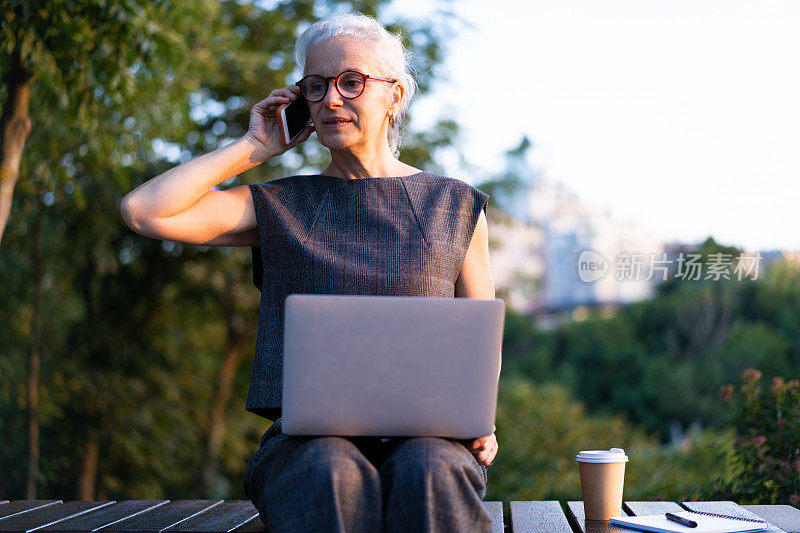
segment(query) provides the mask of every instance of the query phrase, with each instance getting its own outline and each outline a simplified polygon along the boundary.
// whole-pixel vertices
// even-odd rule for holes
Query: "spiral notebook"
[[[665,514],[627,517],[615,517],[609,518],[609,523],[618,526],[635,529],[640,531],[669,533],[676,532],[709,533],[736,533],[766,531],[769,525],[767,522],[733,517],[728,517],[714,514],[689,511],[671,513],[693,521],[697,523],[697,527],[688,527],[667,519]]]

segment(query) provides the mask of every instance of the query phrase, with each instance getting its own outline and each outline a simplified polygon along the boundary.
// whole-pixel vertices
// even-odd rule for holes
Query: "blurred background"
[[[244,498],[242,476],[269,422],[244,410],[255,344],[259,302],[249,248],[214,248],[148,239],[126,228],[118,207],[124,194],[177,164],[232,142],[246,133],[250,108],[272,90],[300,79],[289,48],[307,25],[336,12],[361,10],[401,33],[414,54],[421,94],[413,104],[401,160],[419,168],[461,179],[487,192],[492,269],[498,297],[508,304],[497,423],[500,451],[489,475],[487,500],[581,499],[575,455],[579,450],[624,447],[629,455],[625,484],[626,500],[733,499],[740,503],[800,503],[800,260],[798,167],[800,71],[792,67],[800,41],[800,5],[787,2],[508,2],[491,8],[480,2],[148,0],[112,1],[46,1],[0,3],[0,100],[3,104],[0,209],[0,497],[10,499]],[[222,188],[322,170],[329,159],[313,134],[308,143],[221,184]]]

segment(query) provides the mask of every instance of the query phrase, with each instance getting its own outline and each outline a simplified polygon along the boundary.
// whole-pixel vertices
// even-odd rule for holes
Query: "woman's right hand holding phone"
[[[296,85],[290,85],[281,89],[274,89],[267,98],[259,102],[251,109],[249,129],[244,138],[257,149],[254,156],[259,162],[263,162],[273,157],[281,154],[307,140],[315,129],[312,123],[308,126],[288,145],[284,145],[281,140],[280,129],[280,124],[277,117],[277,110],[279,106],[291,102],[300,95],[300,88]]]

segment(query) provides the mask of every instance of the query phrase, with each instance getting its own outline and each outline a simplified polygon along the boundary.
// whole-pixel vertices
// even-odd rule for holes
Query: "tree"
[[[343,3],[284,2],[268,10],[253,4],[209,0],[174,3],[163,1],[120,4],[97,2],[12,3],[0,23],[4,53],[11,57],[15,48],[35,76],[30,87],[32,128],[22,153],[16,187],[15,218],[5,235],[0,273],[9,284],[8,296],[0,304],[3,350],[0,360],[0,433],[13,436],[0,451],[5,494],[19,493],[34,499],[37,483],[59,497],[74,488],[78,499],[152,497],[196,487],[202,495],[232,490],[220,471],[233,476],[264,426],[235,406],[236,436],[225,433],[232,391],[245,389],[247,381],[239,370],[253,348],[257,303],[249,249],[212,248],[151,240],[133,233],[122,223],[118,201],[134,187],[180,162],[214,149],[245,131],[251,107],[268,91],[292,81],[294,66],[287,51],[302,26],[348,5]],[[448,26],[434,17],[421,21],[396,20],[390,29],[401,28],[420,59],[436,67]],[[263,181],[320,164],[325,154],[313,141],[248,173],[248,182]],[[439,143],[428,148],[414,137],[401,158],[425,165],[458,129],[444,119],[434,127]],[[34,429],[42,425],[42,460],[13,428],[23,426],[19,405],[28,405],[29,445],[37,440]],[[435,78],[436,69],[425,67],[418,82],[423,92]],[[21,362],[26,351],[30,362],[40,353],[41,381],[33,364],[27,373]],[[374,16],[383,2],[374,1],[351,6]],[[22,475],[19,457],[29,450],[30,468]],[[29,251],[31,235],[41,235],[35,252]],[[221,186],[230,188],[243,182],[239,175]],[[71,479],[79,480],[76,488],[65,484]]]
[[[220,8],[214,0],[194,0],[174,9],[170,2],[158,1],[143,4],[96,1],[66,2],[54,0],[34,3],[13,0],[4,3],[4,16],[0,23],[0,51],[9,58],[1,64],[6,102],[0,120],[0,169],[2,180],[0,191],[0,240],[4,234],[11,210],[13,192],[16,186],[26,140],[33,129],[30,114],[31,97],[40,117],[36,124],[51,125],[56,116],[69,128],[58,128],[65,135],[54,143],[60,149],[37,161],[44,163],[55,153],[74,155],[76,150],[112,153],[106,145],[116,142],[111,133],[121,125],[108,123],[109,118],[119,118],[144,101],[143,94],[170,94],[173,100],[182,98],[195,83],[196,69],[203,66],[203,56],[195,53],[213,30],[222,28],[212,14]],[[38,466],[37,391],[39,360],[35,327],[30,353],[29,431],[30,451],[27,497],[34,498]],[[72,177],[68,164],[61,169],[40,167],[37,177],[52,186],[62,186]],[[157,118],[154,106],[141,110],[146,117]],[[173,121],[167,120],[159,134],[168,134]],[[84,191],[79,191],[75,198],[80,202]],[[80,139],[80,147],[73,142]]]
[[[3,135],[0,162],[2,170],[2,193],[0,197],[0,240],[7,224],[23,151],[32,126],[30,115],[31,94],[35,95],[33,104],[52,113],[56,110],[79,131],[99,132],[104,130],[111,112],[127,113],[144,88],[154,89],[158,86],[174,96],[181,96],[196,83],[194,71],[214,56],[207,47],[212,33],[220,43],[227,37],[216,17],[221,5],[214,0],[190,0],[176,5],[166,0],[157,0],[141,4],[86,0],[75,2],[52,0],[33,3],[22,0],[5,0],[0,28],[0,50],[7,57],[0,67],[4,81],[5,102],[0,127]]]

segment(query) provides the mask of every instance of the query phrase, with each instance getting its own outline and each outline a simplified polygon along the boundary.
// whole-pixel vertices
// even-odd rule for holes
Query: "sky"
[[[778,249],[800,251],[800,35],[800,1],[682,0],[656,1],[642,0],[567,0],[504,2],[465,0],[452,3],[453,9],[468,22],[448,44],[444,80],[414,103],[414,126],[423,126],[439,116],[453,116],[464,128],[463,148],[470,164],[466,170],[445,157],[442,163],[454,176],[473,184],[487,174],[502,171],[505,151],[518,145],[524,134],[537,146],[530,160],[550,179],[562,182],[588,204],[609,211],[617,220],[635,222],[665,241],[700,242],[710,235],[722,244],[739,246],[748,251]],[[403,0],[403,15],[430,13],[431,5],[417,0]]]

